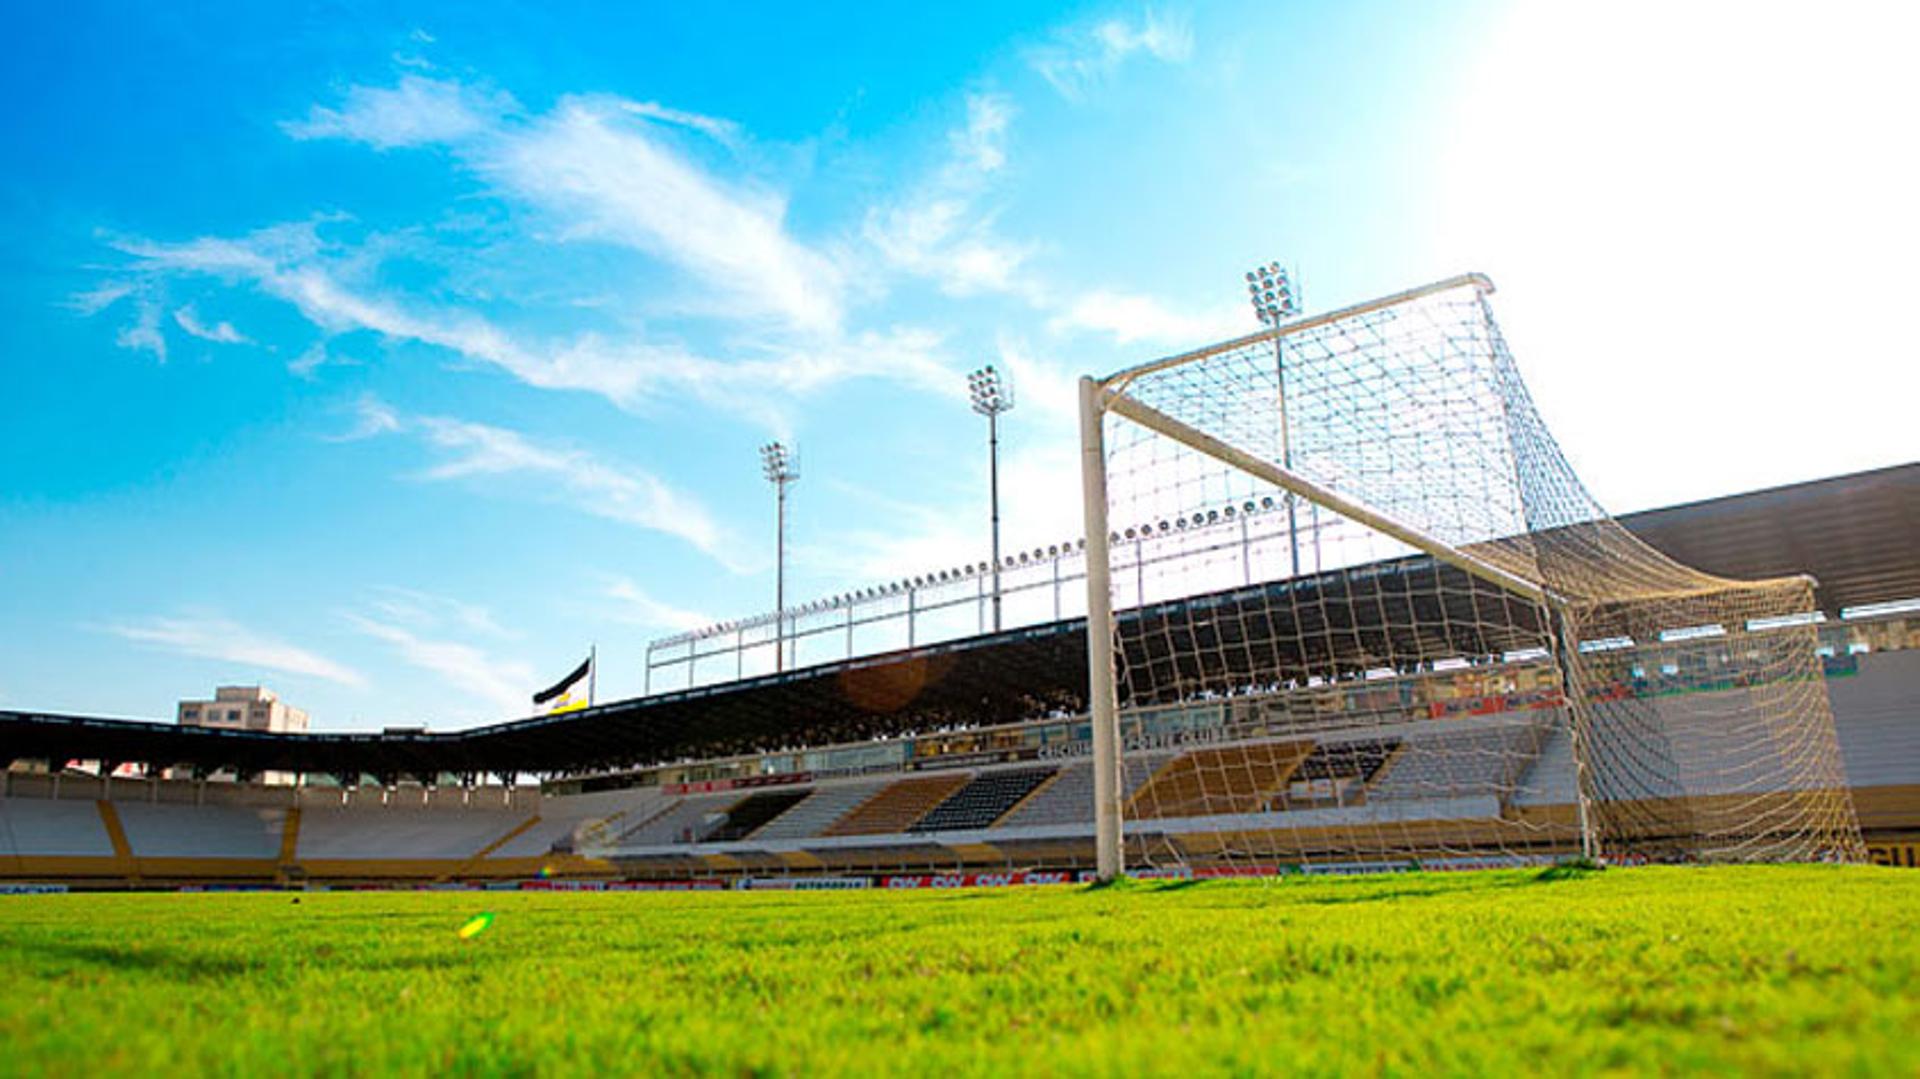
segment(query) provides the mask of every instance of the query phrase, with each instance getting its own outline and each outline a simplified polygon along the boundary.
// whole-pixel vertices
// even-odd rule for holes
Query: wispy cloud
[[[66,303],[66,306],[83,315],[90,316],[105,310],[136,291],[136,286],[129,282],[109,282],[93,289],[73,295]]]
[[[786,198],[774,189],[719,178],[662,136],[658,123],[694,130],[732,146],[741,136],[733,122],[650,102],[600,95],[565,97],[545,115],[523,116],[509,99],[454,82],[404,75],[393,88],[353,86],[338,109],[316,106],[307,119],[282,126],[297,138],[344,138],[383,148],[442,143],[504,195],[552,214],[562,241],[594,240],[628,247],[675,264],[725,301],[705,303],[705,313],[738,317],[775,317],[805,331],[838,327],[842,312],[842,273],[837,264],[792,236],[785,225]]]
[[[606,596],[618,602],[621,620],[643,627],[666,629],[678,632],[698,629],[714,623],[719,620],[708,614],[672,605],[658,599],[627,578],[612,578],[607,585]]]
[[[146,299],[137,303],[135,320],[120,331],[116,336],[116,342],[120,347],[137,351],[150,351],[163,363],[168,359],[168,343],[161,329],[162,307],[156,300]]]
[[[1112,18],[1072,27],[1057,34],[1054,41],[1031,51],[1028,57],[1031,67],[1069,101],[1082,101],[1091,90],[1112,76],[1130,57],[1143,56],[1169,63],[1183,63],[1190,59],[1195,45],[1190,24],[1184,18],[1167,15],[1148,9],[1136,19]]]
[[[951,133],[948,139],[955,155],[955,167],[970,170],[983,176],[997,171],[1006,164],[1006,140],[1013,113],[1011,102],[1002,94],[976,93],[967,96],[967,121],[964,127]]]
[[[315,105],[305,119],[281,123],[282,131],[300,140],[337,138],[361,141],[382,150],[466,139],[478,134],[497,121],[500,114],[514,107],[510,98],[477,91],[456,82],[437,80],[415,75],[403,75],[393,88],[350,86],[339,109]]]
[[[420,475],[427,480],[447,480],[493,476],[526,475],[543,479],[542,489],[559,491],[566,504],[595,516],[679,537],[724,563],[735,564],[722,529],[700,502],[649,473],[629,468],[617,468],[582,450],[541,445],[513,430],[443,417],[421,417],[418,423],[427,442],[449,454]]]
[[[686,395],[781,430],[794,397],[847,379],[875,377],[928,387],[946,387],[951,377],[936,335],[906,327],[818,337],[746,339],[737,346],[742,358],[726,362],[693,353],[680,345],[586,333],[561,341],[528,340],[474,311],[430,307],[351,279],[367,269],[357,252],[332,253],[318,231],[322,222],[308,221],[272,226],[238,238],[206,237],[174,244],[124,237],[110,242],[135,260],[130,272],[147,280],[173,275],[203,275],[252,286],[297,308],[311,322],[331,335],[361,330],[445,349],[474,362],[500,369],[534,388],[593,392],[624,408],[638,409],[663,396]],[[151,348],[165,358],[157,312],[122,335],[125,346]]]
[[[1195,344],[1246,331],[1245,320],[1237,309],[1225,305],[1214,311],[1195,313],[1179,312],[1150,296],[1101,290],[1096,290],[1079,296],[1048,322],[1049,329],[1058,332],[1084,330],[1104,333],[1120,344],[1143,342],[1171,345]]]
[[[191,336],[218,343],[233,344],[251,343],[250,339],[240,333],[230,322],[221,321],[209,326],[200,319],[193,305],[189,304],[175,310],[173,314],[174,320],[179,327]]]
[[[325,436],[324,441],[349,442],[400,431],[403,425],[398,412],[381,400],[371,395],[363,395],[354,405],[355,422],[351,428],[337,435]]]
[[[733,121],[669,107],[655,102],[623,102],[623,108],[630,114],[698,131],[725,145],[734,146],[741,142],[742,134],[739,125]]]
[[[980,209],[980,199],[991,178],[1007,164],[1006,142],[1014,107],[1002,94],[976,93],[966,97],[966,122],[948,133],[949,158],[906,198],[869,210],[861,234],[887,264],[898,270],[935,281],[945,293],[962,296],[986,292],[1032,292],[1032,286],[1021,278],[1020,270],[1032,252],[1032,245],[1009,241],[996,232],[993,213]]]
[[[499,638],[518,637],[501,625],[486,606],[446,596],[397,586],[382,586],[376,589],[368,604],[388,621],[414,629],[431,631],[449,627],[473,634]]]
[[[356,404],[354,426],[330,441],[353,441],[392,433],[411,433],[440,453],[437,461],[414,475],[418,480],[437,481],[531,478],[541,480],[535,490],[580,512],[680,538],[729,567],[743,572],[747,567],[733,556],[735,545],[702,502],[652,474],[636,468],[613,465],[582,449],[545,444],[511,429],[445,416],[405,416],[376,397],[365,396]]]
[[[602,96],[564,99],[553,111],[526,125],[503,129],[471,159],[483,173],[510,194],[554,214],[565,225],[564,238],[598,240],[632,248],[671,263],[701,281],[721,302],[707,304],[708,312],[734,317],[775,317],[805,331],[837,328],[842,316],[842,273],[837,264],[791,236],[785,226],[786,198],[772,189],[718,178],[660,138],[654,129],[626,121],[637,113],[658,118],[661,108]]]
[[[230,619],[214,616],[164,617],[155,616],[112,623],[98,628],[124,639],[185,656],[215,660],[245,668],[239,677],[260,669],[310,676],[357,688],[365,687],[367,681],[357,670],[316,653],[254,630]]]
[[[350,612],[341,616],[357,631],[388,646],[404,663],[439,676],[456,693],[484,702],[494,714],[481,718],[504,719],[526,716],[531,710],[530,695],[537,686],[532,668],[522,661],[503,660],[470,643],[455,639],[428,636],[402,625]]]

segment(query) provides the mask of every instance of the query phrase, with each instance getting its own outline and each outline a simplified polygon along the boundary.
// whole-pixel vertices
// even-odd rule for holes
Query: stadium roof
[[[756,748],[829,744],[908,730],[993,723],[1052,704],[1077,706],[1087,675],[1083,620],[1071,620],[598,706],[587,710],[445,733],[281,734],[0,710],[0,759],[137,761],[163,766],[381,777],[577,772],[676,759],[703,759]],[[1622,523],[1675,558],[1719,575],[1750,578],[1810,573],[1819,579],[1818,602],[1831,616],[1843,608],[1920,596],[1920,463],[1633,514]],[[1362,621],[1352,639],[1363,641],[1384,631],[1363,621],[1407,574],[1451,573],[1420,557],[1341,575],[1240,589],[1197,599],[1221,608],[1220,626],[1234,626],[1269,610],[1344,606]],[[1500,651],[1503,641],[1454,638],[1449,642],[1466,654]],[[1489,620],[1429,617],[1394,622],[1472,626]],[[1469,602],[1466,589],[1442,589],[1456,603]],[[1358,651],[1338,658],[1365,666],[1370,657]]]

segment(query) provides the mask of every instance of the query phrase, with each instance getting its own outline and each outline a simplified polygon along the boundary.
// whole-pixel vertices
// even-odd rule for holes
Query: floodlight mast
[[[988,419],[992,578],[991,585],[992,630],[997,633],[1002,627],[1001,557],[1000,548],[1000,520],[998,496],[998,455],[997,424],[999,415],[1013,409],[1015,401],[1011,381],[1004,379],[991,363],[967,376],[972,410]]]
[[[1300,308],[1289,272],[1276,261],[1259,266],[1245,274],[1251,302],[1260,324],[1277,329],[1285,319],[1298,315]],[[1290,471],[1292,467],[1288,421],[1288,400],[1285,383],[1284,345],[1278,335],[1274,339],[1274,353],[1277,383],[1281,461],[1282,467]],[[1286,501],[1292,577],[1298,578],[1301,572],[1296,513],[1296,500],[1292,492],[1286,492]]]
[[[775,613],[776,635],[775,671],[784,671],[786,654],[784,591],[784,577],[787,487],[800,478],[797,456],[787,447],[777,440],[763,445],[760,449],[764,477],[776,487],[777,512],[776,527],[776,600]]]

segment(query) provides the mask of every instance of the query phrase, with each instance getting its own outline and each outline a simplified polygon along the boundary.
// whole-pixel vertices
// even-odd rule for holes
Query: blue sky
[[[1006,424],[1006,536],[1013,547],[1077,534],[1070,379],[1251,329],[1237,276],[1273,257],[1299,266],[1309,307],[1329,307],[1472,268],[1494,275],[1499,313],[1543,411],[1602,500],[1620,511],[1913,459],[1917,348],[1907,327],[1920,227],[1910,109],[1920,83],[1902,50],[1918,28],[1912,8],[1759,6],[1404,4],[1029,5],[521,6],[484,3],[402,13],[374,5],[67,6],[18,11],[0,68],[0,229],[0,705],[156,717],[218,683],[266,681],[331,729],[504,719],[598,642],[603,698],[637,693],[646,640],[772,605],[771,499],[754,448],[771,436],[800,445],[789,596],[822,596],[985,554],[985,480],[979,420],[965,409],[964,372],[989,360],[1013,372],[1021,402]]]

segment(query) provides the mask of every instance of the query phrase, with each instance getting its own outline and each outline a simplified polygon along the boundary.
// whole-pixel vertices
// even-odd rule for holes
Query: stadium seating
[[[1020,805],[996,824],[995,828],[1028,828],[1090,823],[1092,816],[1094,777],[1091,761],[1078,761],[1060,770],[1058,778]],[[1173,756],[1162,752],[1151,754],[1136,754],[1122,757],[1123,799],[1133,794]]]
[[[34,798],[0,798],[0,850],[0,854],[23,857],[36,856],[83,856],[114,857],[115,849],[95,802],[89,800],[53,801]]]
[[[729,811],[746,799],[736,793],[688,797],[670,805],[662,812],[621,834],[618,841],[620,846],[642,847],[646,846],[700,842],[725,825]]]
[[[1406,738],[1370,791],[1369,801],[1382,801],[1471,797],[1502,787],[1524,773],[1539,754],[1544,740],[1543,727],[1516,719],[1493,726],[1421,734]]]
[[[672,801],[657,786],[543,799],[538,822],[488,854],[488,859],[542,858],[554,852],[571,852],[596,845],[604,846],[604,839],[617,832],[623,822],[647,818],[660,810]]]
[[[907,829],[910,833],[987,828],[1055,774],[1056,768],[1043,768],[1002,770],[982,773],[952,794]]]
[[[789,788],[753,794],[728,811],[726,822],[708,836],[712,841],[721,842],[746,838],[807,797],[808,790]]]
[[[770,841],[801,839],[819,835],[848,812],[867,800],[888,784],[891,780],[879,780],[818,786],[803,800],[757,831],[752,837],[757,840]]]
[[[901,780],[886,787],[821,833],[827,836],[871,835],[904,831],[947,797],[969,782],[969,774],[960,773]]]
[[[1915,829],[1920,823],[1920,703],[1920,650],[1858,655],[1858,674],[1829,682],[1846,769],[1863,829]]]
[[[287,810],[213,805],[146,804],[128,801],[115,803],[115,808],[133,855],[138,858],[177,858],[276,859],[280,852]]]
[[[535,818],[530,811],[511,809],[429,809],[382,807],[309,807],[302,810],[296,851],[302,863],[348,860],[466,860]]]
[[[1263,809],[1267,800],[1286,783],[1291,774],[1312,752],[1312,743],[1296,742],[1288,743],[1258,743],[1197,749],[1173,760],[1127,800],[1127,816],[1137,819],[1175,818],[1236,813],[1248,813]]]

